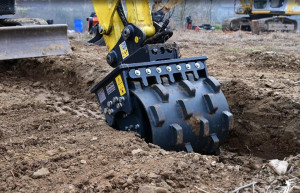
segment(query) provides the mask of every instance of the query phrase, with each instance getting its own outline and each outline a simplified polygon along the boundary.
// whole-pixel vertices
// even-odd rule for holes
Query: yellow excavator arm
[[[186,0],[169,0],[166,2],[165,2],[162,0],[154,0],[154,3],[152,8],[152,12],[161,10],[165,13],[169,12],[170,10],[174,8],[178,5],[185,1]]]
[[[119,15],[117,10],[118,6],[122,6],[123,10],[127,10],[127,16],[126,18],[129,23],[133,23],[138,27],[144,32],[146,37],[152,37],[155,33],[155,29],[153,25],[149,3],[149,0],[142,0],[144,1],[136,0],[126,0],[126,7],[121,4],[123,3],[119,0],[93,0],[94,8],[102,28],[102,33],[104,37],[106,45],[108,46],[109,52],[115,47],[121,36],[124,28],[124,24],[121,19],[120,15]],[[136,41],[140,41],[137,38]]]

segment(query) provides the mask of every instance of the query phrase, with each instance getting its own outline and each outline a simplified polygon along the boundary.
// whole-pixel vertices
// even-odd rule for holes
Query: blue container
[[[75,19],[74,22],[74,28],[75,32],[79,33],[83,33],[83,23],[82,19]]]

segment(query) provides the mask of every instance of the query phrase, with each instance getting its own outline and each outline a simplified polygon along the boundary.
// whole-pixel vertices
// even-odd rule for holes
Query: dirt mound
[[[275,70],[281,70],[291,72],[300,71],[300,58],[286,54],[280,54],[273,51],[261,52],[262,51],[257,51],[251,53],[244,58],[245,61],[247,61],[246,64],[247,65],[251,68],[258,69],[265,69],[274,71]]]

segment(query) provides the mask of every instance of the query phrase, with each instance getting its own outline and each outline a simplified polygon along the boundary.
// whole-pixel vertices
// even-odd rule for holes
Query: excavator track
[[[257,20],[259,21],[260,32],[272,32],[276,31],[289,32],[296,32],[297,30],[297,21],[295,20],[284,17],[274,17],[270,18],[265,18]]]
[[[257,19],[257,20],[259,24],[259,32],[273,32],[277,31],[288,32],[296,32],[297,30],[298,25],[296,20],[291,19],[284,17],[267,17],[269,18],[265,18]],[[230,31],[236,31],[240,30],[245,31],[251,31],[251,18],[249,17],[242,17],[240,18],[231,18],[223,21],[222,26],[222,28],[223,32]]]
[[[205,63],[206,57],[195,57],[197,58],[175,59],[143,63],[129,64],[123,64],[118,67],[102,81],[95,86],[91,91],[95,93],[106,117],[108,124],[118,130],[130,131],[134,131],[138,133],[148,142],[154,143],[167,150],[173,150],[180,151],[184,150],[216,155],[220,152],[219,147],[224,142],[232,128],[233,122],[233,118],[231,114],[226,100],[220,88],[220,84],[215,78],[208,76]]]
[[[250,22],[250,18],[248,17],[239,17],[235,18],[232,18],[224,20],[222,24],[222,30],[223,32],[232,31],[236,31],[240,30],[247,31],[251,31]]]

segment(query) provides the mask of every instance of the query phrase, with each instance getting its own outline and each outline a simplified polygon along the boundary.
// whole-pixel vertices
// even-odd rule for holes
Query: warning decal
[[[113,82],[110,82],[106,87],[107,94],[109,95],[115,91],[115,86]]]
[[[119,45],[122,56],[123,60],[124,59],[129,56],[129,54],[127,46],[125,41],[123,42]]]
[[[118,75],[115,79],[117,84],[118,90],[119,88],[120,96],[124,96],[122,95],[126,94],[126,90],[123,82],[122,79],[121,75]]]

